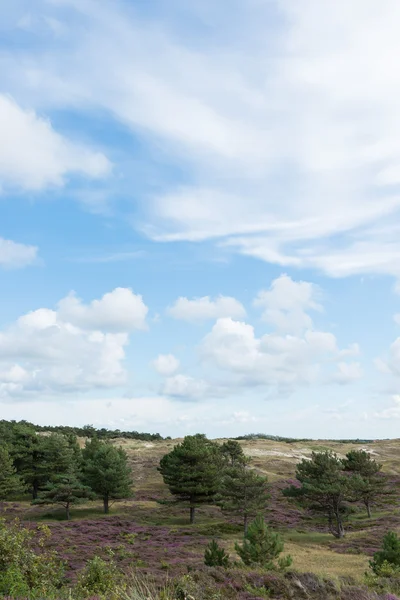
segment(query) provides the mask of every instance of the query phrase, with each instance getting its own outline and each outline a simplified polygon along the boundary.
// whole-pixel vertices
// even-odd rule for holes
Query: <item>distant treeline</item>
[[[61,434],[66,436],[71,435],[79,437],[91,438],[96,437],[103,440],[121,438],[142,440],[145,441],[152,441],[165,439],[158,433],[153,434],[149,433],[143,433],[136,431],[132,431],[110,430],[105,428],[97,429],[91,425],[86,425],[82,427],[64,426],[46,426],[36,425],[23,420],[18,422],[14,420],[10,421],[0,420],[0,439],[7,439],[11,431],[18,425],[24,425],[38,432],[45,432]]]
[[[248,434],[234,438],[236,440],[269,440],[279,442],[289,443],[306,442],[311,442],[316,440],[309,438],[296,438],[284,437],[259,433],[252,433]],[[324,439],[323,441],[329,442],[348,443],[368,444],[374,442],[374,440],[364,439],[360,439]]]

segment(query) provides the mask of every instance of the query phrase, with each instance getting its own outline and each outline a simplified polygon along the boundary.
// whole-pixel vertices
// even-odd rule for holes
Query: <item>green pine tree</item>
[[[373,559],[369,564],[372,571],[378,575],[383,564],[386,563],[394,567],[400,567],[400,538],[395,532],[391,531],[384,536],[381,549],[373,554]]]
[[[40,486],[44,484],[43,475],[39,474],[40,465],[43,459],[43,437],[37,435],[33,427],[27,424],[22,423],[18,423],[14,425],[12,433],[12,441],[10,447],[10,454],[17,472],[32,494],[34,500],[37,496]]]
[[[234,467],[227,468],[224,472],[222,477],[220,489],[217,497],[217,501],[223,512],[230,513],[243,518],[244,533],[247,534],[248,521],[264,511],[266,507],[268,499],[267,484],[267,478],[259,475],[255,471],[250,468],[246,462],[243,462]]]
[[[229,556],[224,549],[219,546],[216,540],[212,540],[208,545],[205,551],[204,558],[204,563],[206,566],[215,567],[222,566],[220,567],[228,568],[230,564]]]
[[[387,484],[385,476],[381,473],[382,465],[375,461],[371,455],[363,450],[353,450],[346,454],[346,458],[344,461],[344,466],[345,470],[357,476],[354,480],[354,485],[355,497],[363,502],[366,508],[368,517],[371,518],[371,505],[379,498],[388,493]]]
[[[175,446],[173,450],[162,458],[158,469],[170,491],[180,501],[185,501],[189,503],[190,511],[190,524],[195,522],[195,509],[199,504],[212,502],[219,489],[222,463],[219,446],[205,437],[202,433],[191,436],[186,436],[183,442]]]
[[[18,476],[14,467],[12,459],[6,447],[0,445],[0,500],[6,500],[11,496],[23,492],[25,487],[19,476]]]
[[[110,501],[128,498],[132,496],[132,477],[131,470],[128,464],[126,452],[120,448],[116,448],[109,443],[105,442],[96,442],[96,450],[92,447],[90,452],[85,454],[85,459],[83,467],[83,483],[89,486],[103,502],[105,514],[109,513]]]
[[[303,459],[296,467],[296,478],[301,483],[301,487],[291,486],[284,491],[284,495],[294,498],[307,507],[321,511],[327,517],[330,532],[339,539],[344,536],[343,516],[345,509],[344,501],[353,499],[356,480],[345,474],[343,461],[338,458],[336,454],[330,451],[324,452],[313,452],[311,460]]]
[[[250,524],[244,540],[242,544],[235,543],[235,549],[238,554],[245,565],[254,567],[258,566],[268,569],[276,568],[275,560],[278,559],[278,567],[282,568],[288,568],[293,561],[289,555],[282,559],[278,558],[284,549],[284,544],[282,539],[279,534],[272,531],[266,524],[262,516],[259,516]]]
[[[239,442],[233,440],[229,440],[225,442],[219,447],[223,456],[231,467],[233,467],[245,461],[245,456],[242,447]]]
[[[64,474],[59,474],[55,475],[42,492],[40,492],[37,499],[33,501],[33,504],[60,505],[65,509],[67,521],[70,519],[70,508],[75,505],[97,497],[90,487],[84,485],[78,478],[72,469]]]

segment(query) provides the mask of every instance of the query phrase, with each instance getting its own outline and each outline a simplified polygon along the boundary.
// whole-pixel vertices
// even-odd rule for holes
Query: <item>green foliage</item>
[[[71,469],[69,473],[55,475],[51,482],[48,483],[44,491],[39,493],[38,497],[32,504],[43,504],[52,505],[57,504],[63,506],[66,512],[66,519],[70,520],[70,506],[78,504],[95,498],[95,494],[90,487],[84,485]]]
[[[284,569],[290,566],[292,562],[292,558],[288,555],[282,559],[278,559],[284,548],[284,544],[282,539],[279,534],[272,531],[266,524],[262,517],[258,516],[249,526],[249,527],[242,544],[235,543],[235,549],[238,554],[245,565],[254,567],[259,566],[265,569]]]
[[[238,464],[234,467],[227,468],[224,472],[221,481],[220,489],[217,498],[217,502],[224,512],[239,516],[243,519],[245,534],[247,530],[248,519],[253,517],[265,510],[268,501],[267,488],[267,478],[259,475],[253,470],[249,468],[245,461]]]
[[[64,575],[64,566],[55,552],[44,550],[45,543],[50,536],[50,531],[46,526],[39,527],[35,530],[23,528],[17,520],[8,525],[4,519],[0,519],[0,594],[5,595],[39,597],[45,594],[49,596],[62,586]]]
[[[222,566],[220,567],[228,568],[230,564],[230,560],[229,556],[224,549],[219,546],[214,538],[208,545],[205,551],[204,556],[204,562],[206,566],[215,567]]]
[[[17,474],[7,448],[0,446],[0,500],[4,500],[8,498],[12,495],[17,494],[24,491],[24,486],[20,478]]]
[[[241,445],[236,441],[232,440],[228,440],[221,445],[220,448],[222,455],[230,466],[233,467],[244,462],[245,460],[245,456]]]
[[[88,561],[85,567],[79,574],[75,591],[76,595],[84,598],[96,595],[102,596],[107,595],[114,591],[121,583],[122,579],[122,575],[112,558],[107,561],[98,556],[96,556]]]
[[[400,568],[400,539],[395,532],[391,531],[384,536],[382,545],[382,549],[375,553],[372,560],[369,564],[372,571],[377,575],[382,575],[382,567],[387,569],[388,564],[396,568]]]
[[[371,505],[380,497],[387,493],[386,479],[381,472],[382,466],[373,459],[370,454],[363,450],[353,450],[346,454],[346,458],[344,461],[344,470],[359,476],[354,479],[354,492],[356,500],[362,500],[367,510],[368,517],[371,517]]]
[[[343,517],[345,513],[344,500],[352,500],[358,479],[347,475],[343,472],[344,466],[343,461],[338,458],[336,454],[330,451],[323,452],[313,452],[310,460],[303,459],[296,467],[296,477],[301,484],[301,487],[292,486],[283,491],[285,495],[296,499],[308,508],[312,508],[320,511],[327,516],[330,531],[335,537],[340,538],[344,536]]]
[[[83,477],[83,483],[88,486],[103,500],[104,512],[108,514],[110,500],[117,500],[131,497],[132,493],[131,487],[132,483],[132,479],[131,470],[127,461],[127,454],[123,449],[114,447],[110,443],[98,442],[97,440],[92,448],[93,440],[90,445],[85,450],[84,456]]]
[[[158,469],[170,491],[180,501],[188,501],[190,505],[190,522],[194,523],[195,506],[202,503],[212,502],[219,489],[222,462],[221,453],[218,445],[208,439],[202,433],[191,436],[186,436],[181,444],[176,445],[173,450],[162,458]]]
[[[31,492],[33,498],[36,498],[40,485],[46,483],[43,479],[43,474],[39,472],[43,457],[43,438],[37,435],[34,429],[25,423],[15,425],[12,431],[11,443],[9,447],[10,455],[13,461],[16,471]]]

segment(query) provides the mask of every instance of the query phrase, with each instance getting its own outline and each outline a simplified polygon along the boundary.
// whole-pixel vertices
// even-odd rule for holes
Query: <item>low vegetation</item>
[[[310,442],[251,435],[241,440],[212,441],[199,434],[175,441],[144,433],[123,437],[91,428],[37,428],[25,422],[1,422],[0,427],[0,597],[56,600],[93,598],[123,600],[255,600],[260,598],[327,600],[396,600],[400,594],[400,513],[397,507],[398,486],[397,443],[369,443],[368,449],[354,442]]]

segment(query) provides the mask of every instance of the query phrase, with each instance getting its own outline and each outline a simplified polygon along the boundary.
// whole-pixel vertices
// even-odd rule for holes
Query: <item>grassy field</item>
[[[188,509],[182,506],[164,504],[171,498],[157,469],[161,457],[172,449],[178,440],[148,442],[120,439],[112,442],[126,450],[133,472],[135,487],[135,499],[113,505],[109,516],[101,514],[101,503],[94,502],[72,509],[72,522],[65,522],[63,510],[30,506],[28,502],[16,503],[7,506],[7,515],[20,515],[27,520],[48,523],[53,533],[52,546],[60,551],[71,566],[72,572],[80,567],[86,559],[107,546],[112,548],[121,565],[137,566],[173,574],[183,567],[202,565],[205,546],[213,536],[234,556],[234,543],[241,539],[240,524],[226,517],[214,506],[204,506],[198,509],[197,521],[193,527],[188,524]],[[310,456],[313,450],[332,449],[342,457],[351,449],[367,448],[383,466],[384,471],[395,480],[400,472],[400,443],[396,441],[379,441],[366,445],[320,441],[292,443],[259,440],[241,442],[245,454],[251,458],[253,467],[267,476],[271,484],[271,501],[265,518],[285,537],[285,552],[293,556],[293,566],[297,571],[329,576],[351,576],[360,582],[367,568],[370,557],[379,546],[384,533],[389,529],[400,531],[400,512],[397,507],[385,506],[376,507],[371,520],[367,519],[363,510],[351,515],[346,526],[348,535],[342,540],[336,540],[327,532],[323,520],[305,516],[282,496],[281,490],[295,474],[296,465],[302,458]]]

